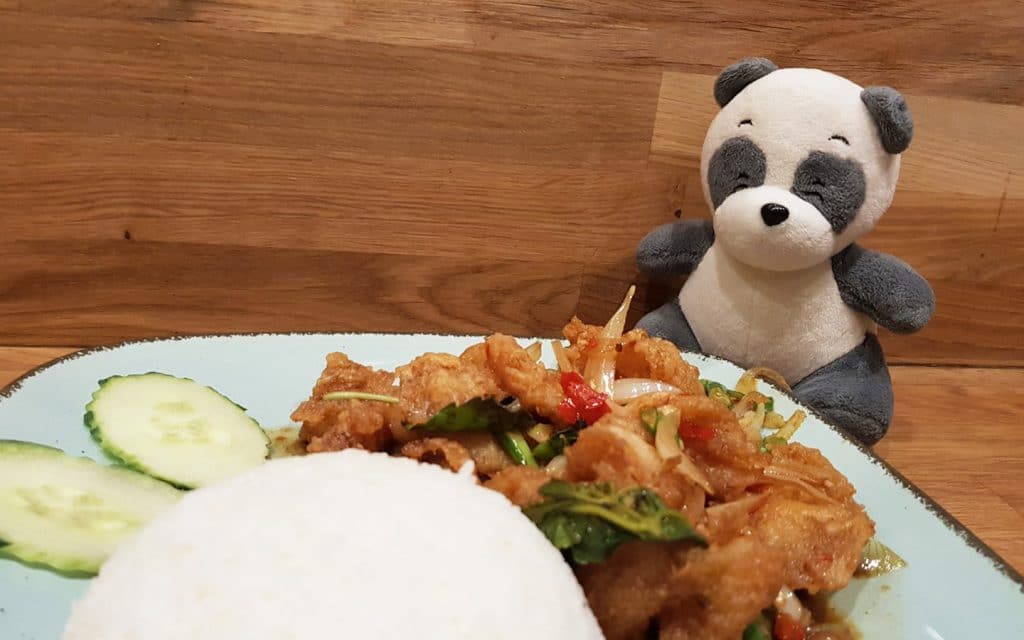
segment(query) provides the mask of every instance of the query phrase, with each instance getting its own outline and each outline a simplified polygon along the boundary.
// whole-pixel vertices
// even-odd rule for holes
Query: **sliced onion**
[[[782,415],[774,411],[766,412],[764,423],[761,427],[768,429],[779,429],[784,426],[786,422]]]
[[[661,410],[662,416],[658,423],[655,438],[655,446],[662,459],[668,460],[675,459],[679,460],[675,470],[683,476],[698,485],[708,494],[713,494],[714,490],[708,478],[682,448],[678,439],[678,432],[680,424],[680,416],[677,407],[668,406]]]
[[[568,461],[565,455],[558,455],[550,460],[544,469],[549,475],[559,477],[564,473],[567,468]]]
[[[773,603],[776,610],[781,614],[786,615],[797,621],[803,626],[808,625],[811,621],[811,614],[803,605],[793,591],[787,587],[783,586],[776,596]]]
[[[823,501],[832,504],[836,504],[836,501],[819,489],[813,486],[806,478],[779,468],[770,466],[764,469],[764,474],[769,477],[777,481],[790,483],[800,487],[801,489]]]
[[[748,411],[738,419],[739,423],[744,430],[748,438],[752,442],[756,442],[760,441],[761,435],[761,429],[763,425],[765,417],[765,405],[759,402],[755,411]]]
[[[871,538],[862,551],[860,563],[855,571],[854,575],[858,577],[872,577],[893,572],[906,566],[906,561],[884,544],[875,538]]]
[[[534,362],[538,361],[541,357],[542,353],[542,346],[540,342],[536,341],[531,344],[525,348],[525,350],[529,356]]]
[[[622,335],[630,305],[636,288],[631,285],[622,303],[604,327],[598,339],[594,351],[588,358],[583,377],[590,386],[596,390],[611,396],[613,391],[616,356],[617,353],[614,344]]]
[[[560,371],[564,373],[573,371],[573,368],[568,358],[564,345],[559,340],[553,340],[551,343],[552,349],[554,354]]]
[[[784,426],[780,428],[776,434],[776,436],[788,441],[789,441],[802,424],[807,415],[801,410],[796,410],[786,422]]]
[[[759,379],[770,383],[782,390],[788,392],[793,390],[782,375],[775,370],[765,367],[754,367],[746,371],[741,378],[741,381],[748,376],[752,379]],[[737,390],[739,390],[739,384],[737,384]]]
[[[746,392],[742,398],[733,405],[732,409],[737,416],[741,416],[745,413],[754,410],[759,403],[767,406],[769,398],[757,391]]]
[[[623,378],[614,381],[612,397],[614,401],[621,404],[646,394],[664,392],[680,392],[678,388],[668,383],[656,380],[644,378]]]

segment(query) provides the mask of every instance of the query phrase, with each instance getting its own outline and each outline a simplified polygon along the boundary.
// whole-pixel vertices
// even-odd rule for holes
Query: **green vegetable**
[[[156,516],[173,506],[183,496],[182,492],[168,484],[123,466],[106,466],[89,459],[70,456],[55,448],[20,441],[0,440],[0,554],[29,563],[44,565],[63,572],[95,574],[110,554]]]
[[[525,435],[538,444],[545,442],[551,438],[554,433],[550,424],[538,423],[526,430]]]
[[[717,400],[730,407],[743,398],[745,394],[729,388],[718,382],[709,380],[701,379],[700,382],[707,396]],[[767,402],[764,403],[766,412],[774,410],[774,398],[768,397]]]
[[[648,488],[638,487],[616,490],[608,483],[571,483],[553,479],[539,490],[545,501],[523,509],[525,513],[558,549],[568,551],[574,563],[583,564],[601,562],[623,543],[634,540],[663,541],[690,541],[701,546],[707,546],[707,542],[679,512],[666,507],[658,495]]]
[[[579,434],[577,429],[569,429],[555,434],[549,439],[535,447],[532,452],[535,459],[542,462],[546,462],[563,453],[565,449],[575,443]]]
[[[505,450],[513,459],[516,463],[520,465],[536,467],[537,463],[522,433],[513,431],[504,431],[497,435],[499,442]]]
[[[344,400],[355,399],[360,400],[375,401],[393,404],[399,403],[399,398],[392,396],[365,392],[351,391],[337,391],[324,394],[322,400]]]
[[[742,640],[771,640],[771,635],[768,630],[767,622],[762,615],[756,620],[748,625],[744,631],[742,636]]]
[[[759,448],[762,453],[766,453],[772,450],[776,446],[784,445],[788,443],[787,439],[774,435],[763,438]]]
[[[649,408],[640,413],[641,422],[645,429],[653,435],[656,435],[658,424],[663,416],[663,415],[657,408]]]
[[[269,454],[269,439],[258,423],[246,413],[245,409],[215,390],[189,379],[155,372],[140,374],[115,376],[102,380],[85,409],[84,423],[103,450],[128,465],[153,477],[187,488],[202,487],[262,464]]]
[[[429,431],[446,432],[481,431],[499,431],[518,430],[529,427],[535,422],[527,411],[511,411],[493,398],[474,398],[463,404],[449,404],[424,423],[409,426],[409,429],[421,429]]]
[[[906,566],[906,561],[879,540],[873,538],[865,545],[861,555],[861,561],[855,571],[854,576],[859,577],[873,577],[893,572]]]
[[[737,392],[730,393],[730,390],[722,384],[718,382],[707,380],[700,380],[707,396],[720,402],[730,408],[735,401],[732,395]]]

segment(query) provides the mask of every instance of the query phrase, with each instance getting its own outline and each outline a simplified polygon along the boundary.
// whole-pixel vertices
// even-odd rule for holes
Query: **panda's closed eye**
[[[753,124],[752,120],[750,119],[743,119],[738,123],[738,127],[745,126],[743,125],[748,125],[752,126]]]
[[[850,144],[849,140],[846,137],[839,134],[833,134],[828,140],[836,140],[841,142],[849,146]]]
[[[750,175],[746,172],[740,172],[736,177],[736,182],[731,191],[731,193],[735,193],[739,191],[744,189],[749,188]]]

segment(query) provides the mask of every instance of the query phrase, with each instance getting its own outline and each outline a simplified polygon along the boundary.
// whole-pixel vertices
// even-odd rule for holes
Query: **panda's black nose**
[[[761,215],[763,220],[767,226],[774,226],[782,223],[789,217],[789,211],[785,206],[775,203],[767,203],[761,209]]]

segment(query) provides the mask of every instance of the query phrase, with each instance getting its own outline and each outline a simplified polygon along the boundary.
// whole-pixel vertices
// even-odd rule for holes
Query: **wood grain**
[[[341,151],[270,148],[241,144],[128,139],[124,137],[34,133],[9,133],[17,153],[0,156],[0,206],[6,213],[7,240],[132,240],[257,247],[330,250],[464,258],[470,253],[496,259],[612,262],[631,252],[646,229],[660,223],[668,211],[664,197],[681,175],[677,167],[636,162],[608,163],[598,167],[546,167],[461,160],[417,159]],[[158,163],[138,165],[138,155],[159,159]],[[40,216],[61,221],[57,224],[40,224]]]
[[[1018,533],[1024,525],[1024,493],[1018,480],[1024,476],[1024,431],[1020,427],[1020,419],[1024,412],[1024,397],[1015,392],[1024,384],[1024,370],[896,366],[891,368],[896,402],[894,421],[888,436],[875,447],[877,452],[995,549],[1019,570],[1024,566],[1024,541]]]
[[[9,244],[0,256],[0,316],[6,318],[0,330],[0,344],[31,346],[24,336],[54,336],[76,339],[83,345],[117,342],[126,336],[207,334],[213,326],[220,332],[352,331],[371,326],[382,332],[398,332],[411,325],[428,332],[486,333],[495,330],[530,336],[532,326],[561,326],[577,305],[581,268],[564,263],[544,266],[534,262],[490,261],[485,265],[471,257],[423,260],[415,256],[173,243],[68,240],[46,242],[26,241]],[[113,297],[108,291],[113,285],[119,289]]]
[[[969,528],[1019,571],[1024,571],[1024,542],[1019,533],[1024,527],[1024,493],[1018,480],[1024,476],[1024,431],[1019,428],[1020,415],[1024,412],[1024,397],[1013,391],[1024,386],[1024,369],[983,369],[895,366],[892,371],[897,402],[896,416],[890,434],[876,448],[880,454]],[[0,388],[24,372],[71,351],[67,348],[0,348]]]
[[[826,66],[859,82],[885,76],[894,85],[913,92],[1015,104],[1024,102],[1024,66],[1020,57],[1019,34],[1024,28],[1024,18],[1013,0],[987,0],[973,4],[969,14],[958,3],[921,0],[882,0],[866,4],[853,0],[773,2],[769,0],[704,4],[673,0],[626,0],[611,2],[473,0],[469,2],[425,2],[421,0],[368,0],[358,3],[333,0],[303,0],[287,3],[264,0],[99,0],[87,3],[70,0],[38,0],[21,3],[21,13],[98,18],[136,23],[201,24],[220,29],[275,34],[311,35],[330,40],[349,40],[540,59],[558,64],[627,65],[640,68],[680,67],[711,74],[733,60],[755,54],[768,56],[785,66]]]
[[[695,161],[714,107],[709,88],[720,67],[747,54],[769,55],[782,65],[824,66],[862,83],[889,83],[908,94],[918,126],[895,205],[866,244],[903,257],[933,282],[940,302],[934,322],[918,336],[882,336],[892,362],[1024,365],[1024,94],[1023,11],[1011,0],[987,0],[965,12],[954,2],[727,2],[705,5],[670,0],[597,2],[394,1],[146,0],[0,0],[0,86],[4,86],[0,123],[0,345],[94,344],[153,334],[316,329],[502,331],[553,335],[573,312],[597,322],[609,315],[630,282],[642,284],[634,317],[672,296],[679,283],[639,279],[632,257],[637,243],[654,225],[705,213]]]

